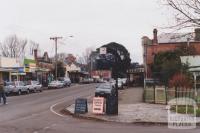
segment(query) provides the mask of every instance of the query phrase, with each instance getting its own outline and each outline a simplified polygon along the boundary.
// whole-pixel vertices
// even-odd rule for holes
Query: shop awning
[[[49,72],[51,70],[44,68],[36,68],[36,70],[34,71],[39,72]]]
[[[11,73],[11,75],[17,75],[15,76],[20,75],[26,75],[26,73],[21,73],[13,72],[15,73]]]
[[[17,72],[17,70],[16,69],[6,68],[0,68],[0,72]]]

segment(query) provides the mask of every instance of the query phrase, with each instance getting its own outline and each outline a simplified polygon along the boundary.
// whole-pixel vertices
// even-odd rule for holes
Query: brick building
[[[45,52],[43,56],[38,56],[38,52],[36,48],[34,51],[34,59],[36,63],[36,68],[37,66],[35,73],[36,71],[36,76],[37,78],[43,86],[47,87],[49,82],[51,81],[49,80],[53,80],[53,73],[54,67],[53,60],[49,57],[47,52]]]
[[[143,55],[143,59],[145,70],[145,78],[152,78],[152,74],[151,67],[154,61],[154,56],[158,53],[160,52],[171,51],[175,50],[176,48],[182,45],[185,45],[189,47],[193,46],[195,49],[198,55],[200,55],[200,29],[194,29],[196,30],[192,33],[163,33],[159,35],[157,29],[154,29],[153,32],[153,39],[150,39],[150,38],[146,36],[142,37]]]

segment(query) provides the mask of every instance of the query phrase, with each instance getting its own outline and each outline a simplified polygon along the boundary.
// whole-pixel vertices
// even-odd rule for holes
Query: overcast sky
[[[0,25],[0,41],[2,42],[7,35],[16,34],[21,37],[29,39],[38,42],[43,51],[48,51],[52,56],[54,53],[54,42],[49,40],[49,37],[54,36],[61,36],[65,38],[61,41],[65,43],[59,44],[58,52],[72,53],[75,55],[82,55],[86,48],[91,46],[95,48],[99,47],[104,44],[111,42],[117,42],[125,46],[131,54],[132,61],[142,63],[142,56],[141,37],[145,35],[152,37],[153,28],[156,28],[168,23],[167,18],[162,6],[157,3],[158,0],[1,0],[0,9],[0,14],[1,18]],[[73,38],[69,38],[70,34],[74,36]]]

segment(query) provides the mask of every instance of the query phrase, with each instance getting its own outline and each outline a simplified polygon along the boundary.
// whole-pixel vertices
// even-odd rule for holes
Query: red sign
[[[92,77],[106,78],[108,79],[111,78],[111,71],[109,70],[96,70],[98,71],[94,71],[91,73]]]

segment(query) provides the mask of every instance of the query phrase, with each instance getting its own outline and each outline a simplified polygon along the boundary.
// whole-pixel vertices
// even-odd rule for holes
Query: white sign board
[[[107,54],[107,50],[106,47],[101,47],[100,50],[100,54]]]
[[[100,97],[94,97],[93,100],[93,113],[96,114],[104,114],[104,102],[105,104],[104,98]]]

